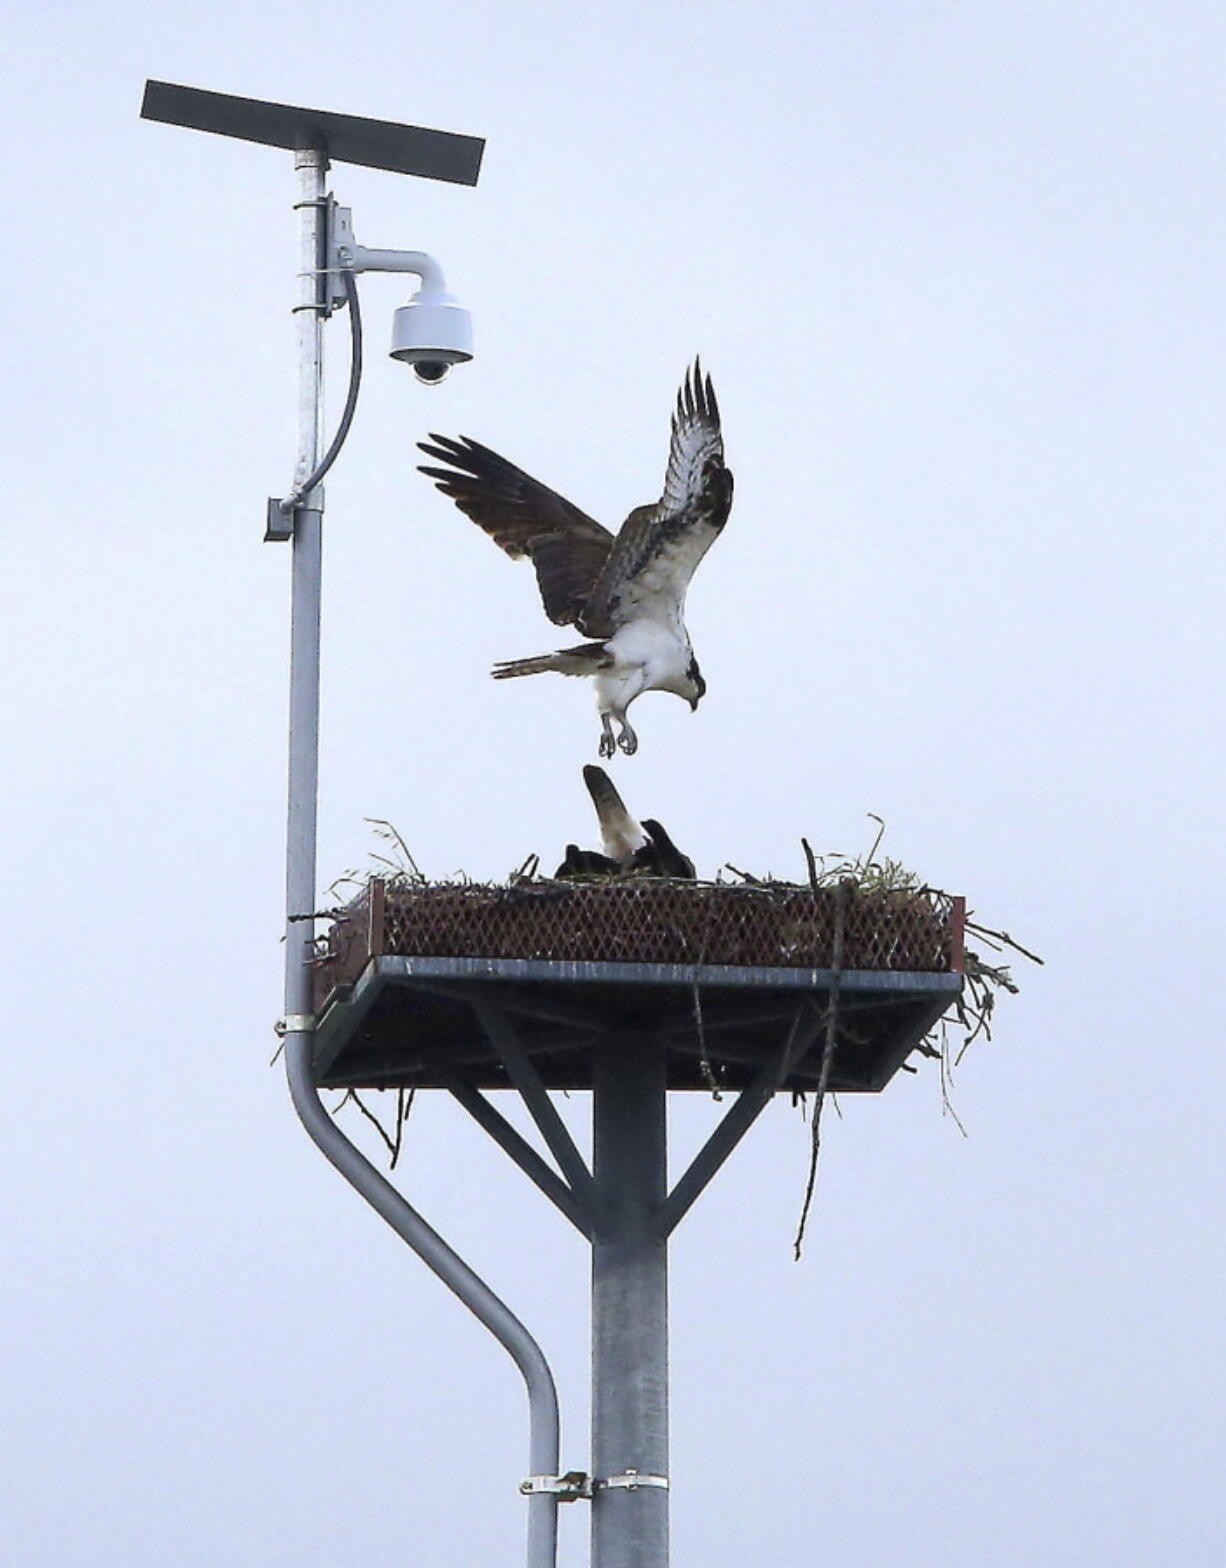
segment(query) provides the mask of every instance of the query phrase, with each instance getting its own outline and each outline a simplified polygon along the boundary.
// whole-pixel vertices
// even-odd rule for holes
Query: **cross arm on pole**
[[[661,1239],[669,1236],[753,1124],[792,1070],[810,1048],[821,1026],[823,1014],[807,999],[798,1005],[788,1034],[778,1053],[763,1065],[754,1079],[739,1095],[676,1184],[660,1210],[658,1222]]]
[[[475,1001],[472,1007],[573,1193],[583,1205],[591,1221],[597,1220],[602,1211],[602,1204],[592,1175],[553,1103],[536,1069],[503,1010],[489,1002]]]
[[[451,1069],[438,1063],[436,1070],[441,1081],[457,1101],[584,1236],[590,1239],[593,1229],[592,1217],[586,1205],[508,1121],[493,1107],[485,1096]]]

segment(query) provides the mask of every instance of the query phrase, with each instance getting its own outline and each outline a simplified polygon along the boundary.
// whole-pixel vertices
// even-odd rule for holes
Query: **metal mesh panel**
[[[371,955],[504,958],[829,969],[832,961],[835,891],[786,885],[741,886],[682,883],[645,879],[612,883],[423,885],[372,881],[331,929],[318,970],[320,1000],[336,984],[353,981]],[[959,966],[960,933],[952,899],[926,892],[855,892],[848,903],[844,940],[843,969],[943,972]]]

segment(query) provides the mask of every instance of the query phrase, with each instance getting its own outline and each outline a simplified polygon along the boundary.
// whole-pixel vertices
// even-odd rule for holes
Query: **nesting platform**
[[[589,1089],[593,1049],[618,1035],[653,1036],[666,1050],[669,1089],[743,1088],[780,1061],[779,1087],[806,1091],[818,1083],[838,924],[841,928],[836,1047],[828,1088],[837,1092],[878,1092],[959,996],[963,978],[963,901],[924,891],[851,891],[837,915],[838,892],[797,886],[682,883],[646,878],[593,883],[431,884],[373,879],[332,925],[316,963],[315,1072],[321,1087],[510,1089],[506,1040],[509,1033],[546,1088]]]

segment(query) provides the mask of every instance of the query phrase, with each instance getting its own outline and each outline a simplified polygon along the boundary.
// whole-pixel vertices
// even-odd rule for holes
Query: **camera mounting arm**
[[[424,290],[445,293],[445,280],[440,264],[426,252],[368,248],[357,243],[353,236],[352,209],[335,205],[331,208],[328,243],[328,265],[331,296],[335,304],[343,304],[345,297],[343,287],[332,276],[343,270],[412,273],[421,277]]]
[[[408,304],[395,311],[390,356],[411,365],[419,381],[435,385],[447,375],[452,366],[472,359],[472,317],[447,291],[442,268],[434,258],[425,252],[367,248],[357,243],[353,235],[351,209],[334,205],[330,210],[327,265],[327,293],[333,305],[345,301],[343,273],[373,272],[410,273],[420,277],[421,285]]]

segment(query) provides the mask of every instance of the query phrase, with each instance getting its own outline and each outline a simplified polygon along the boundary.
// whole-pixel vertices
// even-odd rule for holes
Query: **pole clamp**
[[[309,1033],[314,1031],[316,1026],[316,1017],[312,1014],[292,1014],[279,1019],[274,1027],[278,1036],[283,1037],[290,1033]]]
[[[623,1474],[611,1476],[593,1482],[593,1490],[624,1489],[633,1491],[642,1487],[655,1488],[669,1490],[669,1479],[665,1476],[643,1473],[629,1467]]]
[[[526,1496],[548,1494],[555,1495],[560,1503],[591,1498],[593,1489],[591,1479],[585,1472],[573,1471],[560,1476],[542,1475],[530,1476],[520,1483],[519,1491]]]

